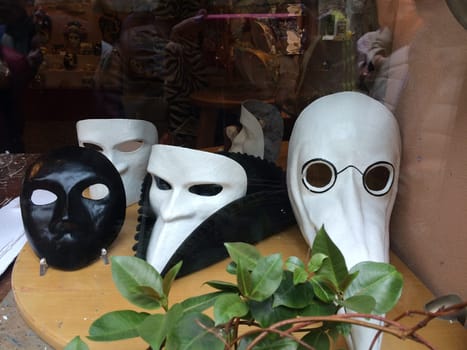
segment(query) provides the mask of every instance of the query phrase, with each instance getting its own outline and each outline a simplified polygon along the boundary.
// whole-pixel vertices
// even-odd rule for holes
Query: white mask
[[[151,234],[147,251],[146,260],[157,270],[161,272],[175,251],[192,232],[198,226],[211,215],[232,201],[245,196],[247,187],[247,176],[243,167],[235,161],[222,155],[175,146],[161,145],[153,145],[147,171],[154,176],[149,195],[151,207],[156,214],[157,219]]]
[[[341,92],[318,99],[305,108],[296,121],[290,138],[287,169],[287,183],[289,195],[296,218],[304,237],[311,247],[317,231],[323,224],[330,237],[341,251],[349,268],[362,261],[389,262],[389,222],[397,190],[401,150],[399,129],[396,120],[390,111],[379,102],[363,94],[355,92]],[[357,349],[368,349],[374,333],[363,335],[357,335],[362,329],[355,328],[352,332]],[[383,181],[371,182],[376,176],[378,171],[383,172]]]
[[[262,127],[256,117],[246,108],[245,103],[242,103],[241,107],[240,122],[242,126],[241,130],[238,133],[232,140],[232,145],[229,151],[243,153],[263,158],[264,156],[264,140]]]
[[[247,100],[242,103],[240,116],[239,120],[242,127],[238,133],[234,133],[232,139],[232,145],[229,151],[243,153],[258,157],[275,162],[278,156],[283,134],[283,121],[277,108],[270,104],[257,100]]]
[[[115,166],[122,178],[125,190],[127,206],[135,203],[139,200],[142,182],[146,173],[147,165],[151,150],[151,146],[158,142],[158,135],[156,127],[149,121],[133,119],[87,119],[78,121],[76,125],[78,141],[80,146],[93,148],[103,153]],[[102,197],[102,188],[92,186],[90,189],[90,196]]]

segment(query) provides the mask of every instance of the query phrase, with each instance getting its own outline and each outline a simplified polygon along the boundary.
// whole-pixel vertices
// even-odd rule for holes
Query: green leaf
[[[361,313],[365,313],[369,314],[373,311],[376,305],[376,301],[372,296],[366,295],[356,295],[346,299],[341,302],[342,306],[355,312]]]
[[[237,266],[235,262],[232,261],[227,265],[226,270],[227,272],[232,275],[236,275],[237,273]]]
[[[312,250],[313,255],[320,254],[327,256],[328,258],[323,260],[320,269],[315,273],[318,275],[332,282],[337,289],[340,285],[340,282],[345,280],[348,275],[348,270],[343,255],[330,238],[323,227],[318,231],[313,243]]]
[[[68,343],[64,349],[65,350],[89,350],[89,348],[87,344],[78,336],[76,336]]]
[[[125,339],[137,337],[139,336],[137,329],[140,324],[150,315],[146,313],[141,313],[131,310],[120,310],[107,313],[96,320],[92,323],[89,329],[89,334],[88,338],[94,341],[109,341]]]
[[[286,261],[284,265],[286,270],[293,272],[294,280],[293,278],[294,284],[297,284],[302,283],[308,280],[308,273],[306,270],[305,264],[298,257],[292,256],[286,260]]]
[[[295,285],[306,282],[308,280],[309,276],[308,272],[304,269],[300,268],[298,268],[293,271],[293,282]]]
[[[232,319],[236,317],[241,317],[246,315],[250,311],[246,303],[242,300],[238,294],[232,294],[224,294],[218,297],[214,305],[214,318],[216,326],[227,323]]]
[[[265,338],[260,341],[254,348],[254,350],[296,350],[298,346],[297,342],[290,338],[285,337],[281,338],[274,334],[268,334]],[[258,335],[247,335],[249,336],[242,337],[239,343],[238,350],[246,350],[251,343]]]
[[[305,269],[305,265],[302,260],[295,256],[290,256],[292,257],[287,258],[284,265],[286,270],[293,272],[297,269]]]
[[[176,304],[168,310],[166,314],[156,314],[148,316],[141,324],[138,328],[138,331],[142,339],[146,341],[150,345],[152,349],[160,349],[162,345],[174,327],[178,322],[181,318],[183,314],[183,309],[180,304]]]
[[[325,278],[321,277],[322,276],[314,275],[310,280],[314,293],[320,300],[326,303],[330,303],[334,301],[336,294],[333,283]]]
[[[217,281],[213,280],[214,281],[209,281],[204,283],[216,289],[225,292],[239,293],[239,289],[238,289],[237,285],[233,284],[233,283],[221,281]]]
[[[147,309],[155,309],[162,305],[166,307],[167,299],[163,289],[163,280],[159,273],[148,263],[142,259],[130,256],[115,256],[111,257],[112,265],[112,276],[115,284],[122,296],[135,305]]]
[[[325,303],[317,299],[315,299],[306,307],[303,309],[299,311],[299,315],[302,316],[325,316],[332,315],[336,313],[338,309],[336,305],[333,304],[335,303]]]
[[[274,294],[274,298],[273,307],[280,306],[280,305],[288,307],[297,309],[301,309],[309,305],[313,301],[314,295],[313,289],[310,283],[303,283],[295,285],[293,279],[293,274],[289,271],[284,271],[282,281],[279,287]]]
[[[358,271],[358,276],[354,279],[345,292],[346,300],[352,296],[357,296],[364,295],[374,297],[376,304],[373,311],[378,314],[383,314],[391,310],[396,304],[401,296],[403,285],[403,277],[392,265],[384,263],[372,262],[362,262],[351,268],[351,273]]]
[[[225,344],[218,335],[217,331],[214,327],[214,322],[207,316],[203,314],[189,313],[183,316],[171,332],[167,338],[166,347],[167,349],[188,350],[224,350]]]
[[[257,302],[252,300],[248,301],[248,303],[251,314],[255,321],[259,323],[262,328],[267,327],[277,322],[287,319],[295,318],[299,314],[299,310],[292,309],[282,306],[273,307],[273,298],[269,298],[261,302]]]
[[[154,314],[147,317],[138,328],[138,333],[140,337],[150,345],[152,349],[160,349],[166,338],[167,334],[167,330],[166,319],[165,314]]]
[[[231,258],[234,262],[238,264],[239,260],[242,260],[243,264],[246,269],[251,270],[255,267],[257,262],[261,257],[261,255],[257,249],[253,245],[241,242],[235,242],[231,243],[225,243],[225,246]]]
[[[182,266],[182,262],[180,260],[180,262],[173,266],[166,274],[163,279],[163,291],[164,295],[168,296],[172,285],[179,271]]]
[[[340,285],[340,289],[341,291],[345,291],[348,287],[358,275],[359,273],[359,271],[354,271],[353,273],[349,273],[346,279],[343,280]]]
[[[246,296],[257,301],[261,301],[270,297],[278,288],[282,280],[283,270],[282,254],[273,254],[268,256],[260,258],[256,266],[251,273],[251,288]]]
[[[247,296],[249,295],[250,291],[252,288],[252,283],[251,279],[250,272],[247,267],[244,267],[243,262],[243,260],[239,260],[237,263],[237,281],[238,287],[242,295]]]
[[[307,344],[311,346],[316,350],[329,350],[331,347],[331,343],[328,335],[321,329],[317,329],[310,332],[304,336],[301,340],[305,342]],[[301,350],[307,349],[306,348],[300,345],[298,349]]]
[[[321,267],[325,259],[329,258],[328,257],[327,255],[320,253],[316,253],[314,254],[313,254],[308,264],[307,268],[310,272],[314,272],[318,271]]]
[[[222,292],[214,292],[203,295],[197,296],[186,299],[180,303],[183,308],[183,312],[186,313],[194,312],[199,313],[204,311],[214,305],[215,302],[219,296],[223,294]]]

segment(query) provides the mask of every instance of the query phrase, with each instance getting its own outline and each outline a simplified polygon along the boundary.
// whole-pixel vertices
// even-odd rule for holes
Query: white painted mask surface
[[[344,255],[348,269],[362,261],[389,262],[389,227],[390,217],[397,191],[401,150],[399,129],[396,120],[390,111],[379,102],[363,94],[355,92],[342,92],[323,97],[315,101],[302,111],[294,126],[289,143],[287,173],[287,183],[289,195],[296,218],[302,233],[307,242],[312,246],[317,230],[323,225],[331,238]],[[368,349],[374,333],[355,326],[352,334],[354,345],[350,344],[351,348],[359,350]]]
[[[241,197],[245,196],[247,187],[247,176],[243,167],[235,161],[222,155],[175,146],[161,145],[153,145],[147,171],[154,176],[149,195],[151,206],[157,217],[147,249],[146,260],[159,271],[163,271],[165,266],[175,251],[192,232],[197,227],[212,214],[229,203]]]
[[[254,156],[274,162],[277,160],[283,135],[283,121],[279,110],[274,105],[263,102],[259,100],[247,100],[242,103],[239,121],[242,126],[240,131],[236,132],[231,132],[228,126],[226,132],[233,142],[228,152],[234,152],[243,153]]]
[[[158,135],[156,127],[149,121],[133,119],[124,119],[86,119],[78,121],[76,125],[78,141],[80,146],[93,148],[103,153],[114,165],[121,175],[125,190],[127,206],[138,202],[140,196],[141,186],[144,178],[152,146],[158,142]],[[102,188],[98,187],[90,187],[90,196],[102,197]]]
[[[232,140],[232,145],[229,151],[232,152],[244,153],[262,158],[264,157],[264,136],[262,127],[258,120],[248,109],[248,102],[242,103],[241,107],[240,122],[242,126],[241,130],[238,133]]]

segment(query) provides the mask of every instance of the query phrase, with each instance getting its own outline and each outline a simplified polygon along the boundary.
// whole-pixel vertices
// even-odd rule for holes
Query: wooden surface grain
[[[77,335],[81,335],[93,350],[146,349],[147,345],[139,340],[132,340],[106,343],[94,342],[85,339],[90,325],[93,321],[106,312],[121,309],[138,309],[127,302],[117,291],[112,281],[110,265],[106,265],[100,260],[81,270],[69,272],[49,268],[45,276],[39,277],[39,260],[27,244],[18,257],[14,267],[12,278],[13,290],[18,309],[29,326],[46,342],[58,350],[63,348],[67,342]],[[227,262],[223,261],[196,273],[179,279],[174,283],[169,302],[173,304],[191,296],[202,294],[212,289],[202,283],[212,279],[232,281],[233,276],[225,272]],[[402,297],[396,308],[387,316],[392,318],[408,310],[421,310],[424,304],[434,296],[393,253],[390,260],[404,276],[404,288]],[[454,324],[436,319],[429,327],[421,331],[422,335],[438,349],[445,350],[465,350],[467,343],[467,332],[458,323]],[[293,255],[304,258],[308,255],[308,247],[295,226],[258,244],[259,250],[264,254],[280,252],[284,258]],[[121,233],[109,251],[109,255],[132,255],[133,238],[137,220],[136,205],[127,208],[127,218]],[[426,349],[422,346],[408,341],[401,341],[391,336],[384,336],[382,350],[398,349],[403,350]],[[403,322],[410,325],[420,321],[419,317],[413,317]]]

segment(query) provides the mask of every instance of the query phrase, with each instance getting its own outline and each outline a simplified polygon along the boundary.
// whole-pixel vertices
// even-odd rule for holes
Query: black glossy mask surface
[[[79,269],[89,264],[101,255],[101,249],[106,248],[115,240],[124,222],[126,206],[124,187],[120,175],[111,162],[103,155],[96,151],[78,147],[67,147],[53,151],[46,155],[41,157],[29,167],[25,175],[20,201],[23,222],[29,242],[39,258],[46,258],[48,265],[67,270]],[[105,185],[108,190],[104,197],[97,199],[90,199],[86,192],[89,187],[96,184]],[[55,200],[37,203],[35,195],[42,191]]]

